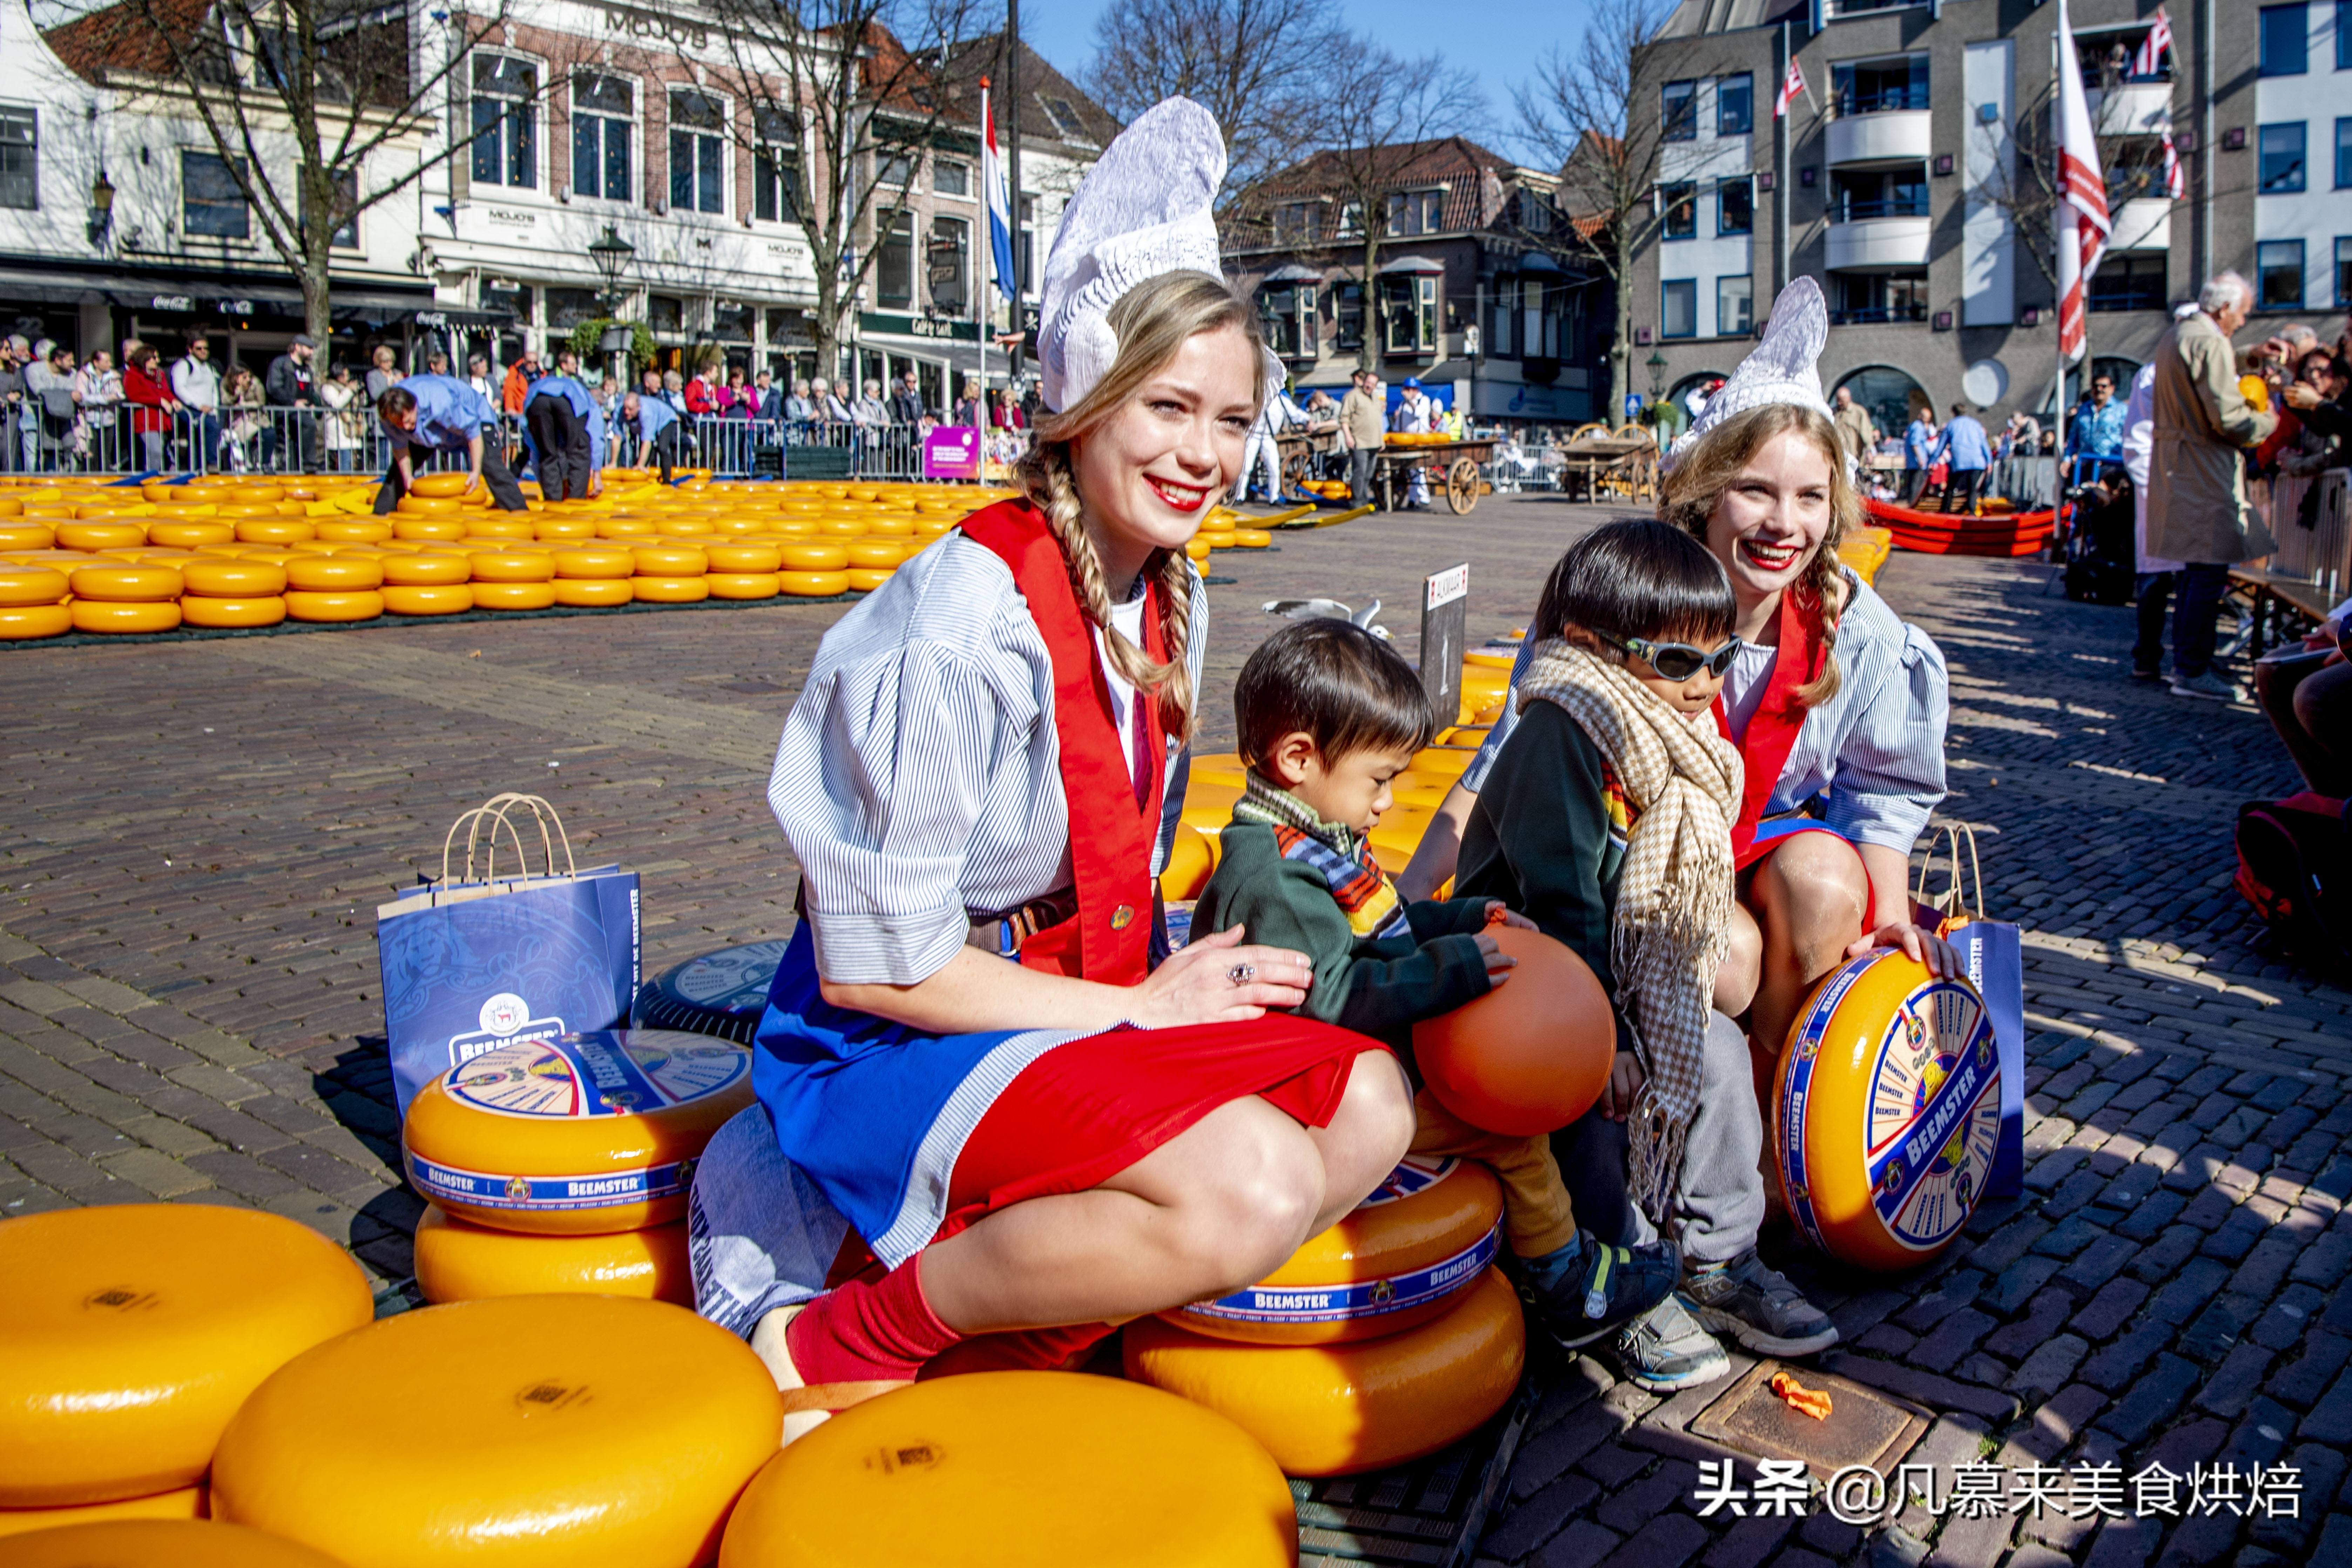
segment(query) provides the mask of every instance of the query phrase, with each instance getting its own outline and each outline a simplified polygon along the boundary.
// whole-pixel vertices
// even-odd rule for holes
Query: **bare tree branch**
[[[1299,158],[1312,142],[1316,121],[1323,114],[1328,62],[1344,43],[1342,29],[1318,10],[1281,0],[1114,0],[1095,24],[1096,57],[1085,80],[1089,91],[1115,116],[1127,121],[1171,95],[1190,97],[1213,112],[1224,131],[1231,158],[1227,192],[1241,192]]]

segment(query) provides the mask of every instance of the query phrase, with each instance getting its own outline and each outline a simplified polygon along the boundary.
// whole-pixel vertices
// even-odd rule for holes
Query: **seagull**
[[[1353,611],[1348,605],[1327,598],[1281,599],[1265,602],[1263,612],[1294,620],[1333,618],[1346,620],[1384,640],[1392,640],[1391,632],[1375,623],[1383,603],[1376,597],[1362,612]]]

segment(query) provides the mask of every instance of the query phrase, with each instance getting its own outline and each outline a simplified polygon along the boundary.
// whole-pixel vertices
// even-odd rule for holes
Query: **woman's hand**
[[[1508,980],[1517,962],[1516,958],[1504,952],[1492,936],[1481,933],[1473,938],[1484,960],[1486,977],[1490,989],[1497,988]]]
[[[2284,400],[2289,407],[2300,412],[2315,408],[2326,400],[2317,390],[2307,384],[2297,382],[2284,388]]]
[[[1888,922],[1848,947],[1844,956],[1856,959],[1877,948],[1900,948],[1911,958],[1924,964],[1938,978],[1954,977],[1962,972],[1958,952],[1937,933],[1925,927],[1908,921],[1899,921]]]
[[[1486,922],[1489,927],[1498,924],[1517,929],[1534,931],[1538,929],[1533,921],[1524,915],[1511,910],[1500,900],[1488,900],[1486,907]]]
[[[1612,1069],[1597,1106],[1605,1119],[1617,1121],[1625,1121],[1647,1080],[1639,1058],[1632,1052],[1621,1049],[1616,1052]]]
[[[1133,1022],[1145,1027],[1168,1027],[1203,1023],[1248,1021],[1261,1016],[1269,1008],[1292,1008],[1304,1003],[1314,976],[1307,955],[1291,950],[1243,944],[1244,928],[1237,926],[1195,939],[1162,963],[1135,992],[1139,1001],[1129,1013]]]

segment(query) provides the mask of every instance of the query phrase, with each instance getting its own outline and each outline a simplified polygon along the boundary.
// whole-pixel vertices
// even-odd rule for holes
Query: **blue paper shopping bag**
[[[1982,887],[1972,831],[1964,824],[1938,824],[1923,874],[1921,901],[1942,915],[1941,933],[1958,952],[1965,973],[1982,996],[1998,1049],[2001,1110],[2000,1134],[1983,1194],[1990,1199],[2021,1195],[2023,1173],[2024,1032],[2021,929],[2013,923],[1988,920],[1983,913]],[[1929,898],[1923,888],[1937,851],[1948,842],[1950,876],[1946,891]],[[1975,897],[1972,903],[1964,894],[1960,853],[1965,846]]]
[[[378,910],[378,941],[390,1057],[397,1103],[403,1114],[414,1095],[448,1068],[503,1044],[624,1026],[639,981],[640,907],[638,877],[615,867],[574,869],[566,838],[564,868],[558,870],[552,849],[563,834],[551,808],[537,797],[502,795],[460,817],[445,844],[443,877]],[[543,873],[530,875],[520,863],[522,839],[510,813],[531,817],[546,849]],[[453,877],[448,861],[460,829],[467,832],[465,868]],[[502,877],[496,854],[501,836],[512,844],[519,863]],[[491,854],[480,875],[475,874],[476,851],[487,833]]]

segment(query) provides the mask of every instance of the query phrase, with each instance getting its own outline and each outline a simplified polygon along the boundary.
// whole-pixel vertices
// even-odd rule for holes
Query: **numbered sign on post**
[[[1433,714],[1441,726],[1456,723],[1460,707],[1461,668],[1466,636],[1466,605],[1469,567],[1466,562],[1425,578],[1420,642],[1420,675]]]

